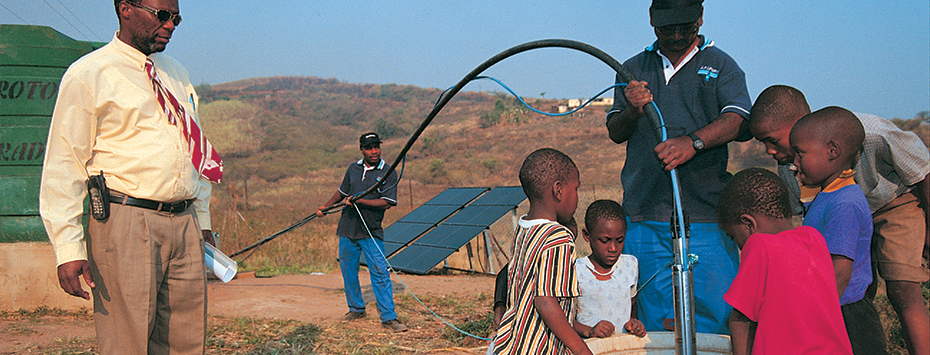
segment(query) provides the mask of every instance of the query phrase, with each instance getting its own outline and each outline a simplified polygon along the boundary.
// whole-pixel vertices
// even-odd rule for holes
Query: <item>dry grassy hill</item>
[[[233,252],[279,230],[308,215],[331,196],[341,180],[346,166],[360,158],[356,140],[360,133],[373,130],[385,137],[383,158],[390,163],[431,109],[441,91],[410,86],[341,83],[333,79],[303,78],[259,78],[200,88],[203,98],[200,113],[209,136],[226,160],[225,182],[214,189],[212,207],[214,230],[221,233],[224,251]],[[403,179],[399,187],[399,206],[388,211],[386,226],[449,187],[519,185],[516,175],[523,158],[536,148],[553,147],[571,156],[579,167],[582,179],[580,211],[595,198],[622,199],[618,176],[625,158],[625,146],[610,142],[604,123],[605,106],[589,106],[571,116],[547,117],[522,108],[511,97],[500,94],[467,92],[458,94],[433,121],[408,153]],[[325,271],[335,270],[335,215],[314,221],[266,245],[244,263],[243,268],[270,273]],[[752,142],[732,146],[737,153],[731,165],[734,170],[750,165],[772,164],[758,143]],[[533,106],[547,110],[561,101],[557,100],[527,99]]]

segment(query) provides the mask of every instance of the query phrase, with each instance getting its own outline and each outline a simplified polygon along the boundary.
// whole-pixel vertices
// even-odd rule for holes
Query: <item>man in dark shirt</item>
[[[365,304],[362,295],[358,277],[360,256],[364,253],[368,268],[383,327],[396,332],[406,331],[407,327],[397,320],[394,308],[392,284],[384,253],[382,222],[385,210],[397,204],[397,173],[392,173],[384,184],[375,191],[355,201],[353,206],[351,200],[347,200],[337,227],[337,235],[339,239],[339,257],[349,311],[343,318],[349,321],[365,317]],[[363,134],[358,140],[363,158],[347,168],[343,181],[330,200],[317,211],[317,216],[323,216],[322,211],[336,203],[365,191],[382,180],[388,167],[381,158],[381,139],[376,133],[371,132]]]
[[[640,279],[647,279],[660,270],[656,279],[639,293],[640,318],[649,331],[669,329],[674,315],[671,271],[659,269],[674,256],[669,225],[674,206],[668,170],[676,169],[680,178],[682,206],[691,223],[690,253],[699,255],[699,263],[694,265],[694,288],[697,332],[728,334],[726,321],[731,310],[722,297],[735,276],[738,266],[738,252],[734,243],[717,226],[715,213],[718,197],[731,175],[726,170],[728,157],[727,144],[746,130],[743,126],[751,105],[743,72],[734,60],[698,32],[703,22],[702,0],[654,0],[650,9],[650,18],[657,40],[645,50],[623,63],[639,81],[631,81],[627,87],[615,91],[615,105],[606,117],[609,136],[616,144],[627,142],[626,162],[621,174],[624,196],[623,205],[629,215],[626,249],[640,260]],[[662,143],[658,141],[651,125],[645,117],[643,107],[655,102],[663,116],[670,138]]]

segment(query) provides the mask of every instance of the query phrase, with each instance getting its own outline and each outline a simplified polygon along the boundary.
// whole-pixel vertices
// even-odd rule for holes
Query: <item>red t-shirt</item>
[[[851,354],[852,352],[840,308],[832,261],[823,236],[814,228],[804,226],[775,235],[767,234],[752,234],[742,249],[739,271],[724,297],[725,301],[758,324],[753,343],[753,354]]]

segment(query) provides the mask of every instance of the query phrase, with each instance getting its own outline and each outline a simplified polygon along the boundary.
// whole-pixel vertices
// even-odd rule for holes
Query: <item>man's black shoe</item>
[[[366,315],[365,312],[359,312],[349,311],[343,316],[343,320],[346,321],[353,321],[359,319],[365,318]]]
[[[398,321],[399,320],[393,319],[395,320],[391,320],[384,322],[382,322],[382,327],[385,328],[392,330],[394,332],[404,332],[408,330],[408,328],[403,324]]]

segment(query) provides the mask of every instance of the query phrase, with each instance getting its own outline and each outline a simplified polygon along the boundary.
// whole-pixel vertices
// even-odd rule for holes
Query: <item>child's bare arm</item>
[[[637,297],[635,296],[631,298],[631,309],[630,318],[633,319],[637,319],[638,321],[638,308]]]
[[[494,318],[493,322],[495,328],[499,327],[501,320],[503,315],[506,310],[502,302],[494,305]]]
[[[561,342],[563,342],[575,355],[594,355],[569,322],[562,310],[556,297],[536,296],[534,299],[534,305],[541,318],[545,324]]]
[[[589,334],[591,327],[580,322],[576,320],[572,325],[573,328],[579,336],[584,337],[589,337],[588,333]]]
[[[831,254],[834,269],[838,292],[840,298],[843,294],[850,281],[853,264],[853,260],[841,255],[837,255]]]
[[[747,355],[752,353],[752,346],[757,323],[752,321],[737,309],[733,309],[730,315],[729,322],[729,327],[731,335],[731,346],[733,355]]]

